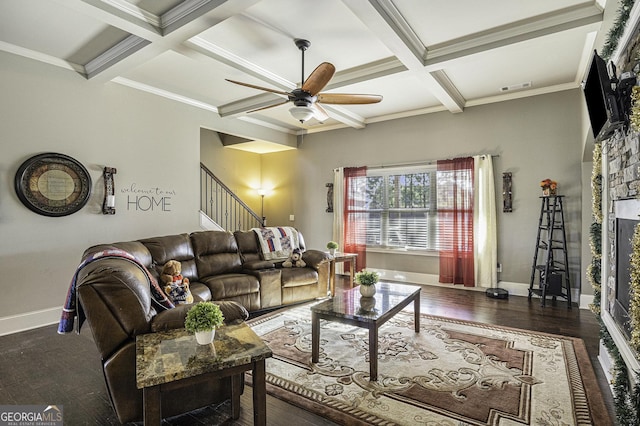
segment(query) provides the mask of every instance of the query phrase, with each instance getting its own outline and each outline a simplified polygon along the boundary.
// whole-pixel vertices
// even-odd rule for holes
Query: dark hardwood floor
[[[99,358],[87,326],[80,335],[57,335],[54,325],[0,337],[0,405],[33,404],[55,404],[63,406],[65,425],[112,425],[119,424],[111,408],[100,366]],[[566,302],[560,301],[554,306],[549,299],[546,308],[541,308],[539,298],[528,301],[526,297],[513,296],[504,300],[488,298],[484,292],[433,286],[423,286],[421,301],[421,313],[531,330],[582,338],[585,343],[613,423],[614,411],[610,389],[598,361],[599,323],[589,310],[567,309]],[[164,425],[207,425],[222,424],[253,425],[251,387],[246,387],[242,399],[241,418],[234,423],[229,420],[230,404],[226,403],[216,407],[210,407],[163,421]],[[272,397],[267,396],[268,425],[334,425],[336,424]]]

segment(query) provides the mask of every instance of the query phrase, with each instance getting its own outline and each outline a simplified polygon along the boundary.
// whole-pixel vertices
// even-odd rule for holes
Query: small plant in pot
[[[371,271],[363,270],[355,274],[355,279],[356,283],[360,285],[360,292],[362,296],[367,297],[372,297],[376,293],[376,289],[375,285],[379,279],[379,275],[376,271]]]
[[[211,302],[200,302],[188,310],[185,320],[185,329],[190,332],[195,333],[197,343],[205,345],[211,343],[215,335],[215,329],[223,324],[224,317],[218,305]]]
[[[339,246],[336,242],[332,241],[329,241],[326,246],[329,251],[331,255],[334,255]]]

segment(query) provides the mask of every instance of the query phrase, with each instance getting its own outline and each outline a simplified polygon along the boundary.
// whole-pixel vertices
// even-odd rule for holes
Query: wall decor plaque
[[[80,162],[69,156],[57,153],[42,153],[34,156],[26,160],[18,169],[15,176],[15,188],[17,196],[25,206],[36,213],[46,216],[56,217],[69,215],[78,211],[86,204],[91,193],[92,182],[87,170]]]

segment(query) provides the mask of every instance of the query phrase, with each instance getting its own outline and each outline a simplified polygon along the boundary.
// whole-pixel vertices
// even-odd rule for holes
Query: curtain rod
[[[417,166],[420,165],[428,165],[435,164],[438,160],[426,160],[422,161],[407,163],[401,163],[391,164],[372,166],[368,166],[368,168],[373,169],[381,169],[395,167]],[[472,155],[466,155],[466,157],[481,156],[486,156],[490,155],[493,158],[500,157],[500,154],[474,154]]]

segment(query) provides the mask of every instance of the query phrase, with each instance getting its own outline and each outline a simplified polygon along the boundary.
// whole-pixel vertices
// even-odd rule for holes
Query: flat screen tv
[[[594,51],[593,56],[585,82],[584,87],[584,94],[594,138],[599,141],[609,138],[616,130],[624,124],[624,116],[620,107],[619,95],[612,86],[611,78],[609,75],[605,61]]]

